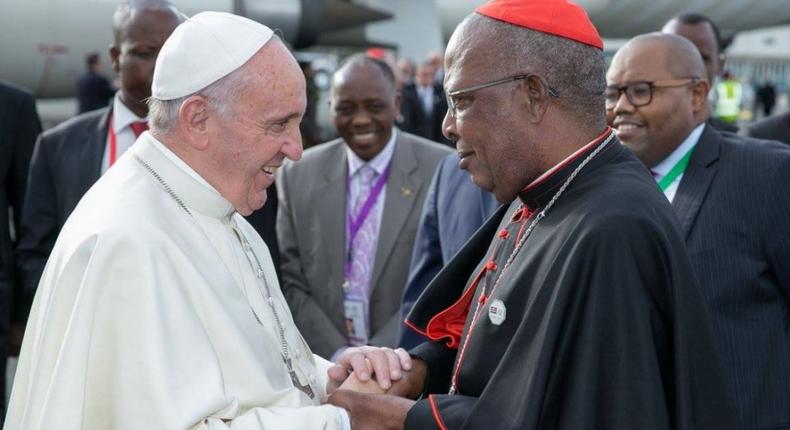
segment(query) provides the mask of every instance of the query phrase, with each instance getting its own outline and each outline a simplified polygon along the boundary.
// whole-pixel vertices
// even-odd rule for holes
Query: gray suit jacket
[[[680,219],[690,257],[712,320],[717,340],[734,393],[740,415],[739,429],[790,429],[790,187],[790,148],[780,143],[747,138],[706,127],[692,155],[673,201],[673,206]]]
[[[346,233],[346,182],[347,168],[346,145],[339,139],[307,150],[301,161],[294,163],[287,162],[279,171],[277,181],[280,207],[277,219],[277,230],[281,256],[281,284],[299,330],[315,353],[328,357],[347,343],[346,337],[342,287]],[[400,318],[399,308],[402,291],[407,279],[412,249],[427,189],[439,161],[450,152],[449,148],[398,130],[389,177],[370,290],[370,344],[394,346]]]

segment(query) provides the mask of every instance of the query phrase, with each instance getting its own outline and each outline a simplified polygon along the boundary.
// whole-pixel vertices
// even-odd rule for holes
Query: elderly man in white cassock
[[[27,328],[5,429],[74,429],[343,429],[351,426],[345,409],[320,403],[353,368],[355,376],[368,380],[372,369],[383,389],[411,366],[406,352],[368,347],[351,349],[334,366],[311,352],[296,328],[278,284],[266,245],[242,217],[263,206],[275,169],[286,157],[297,161],[301,155],[299,124],[306,105],[304,78],[294,58],[269,28],[248,19],[224,13],[208,12],[196,15],[178,27],[164,45],[156,62],[149,116],[151,128],[86,194],[61,231],[40,283]],[[335,381],[328,385],[328,370]]]

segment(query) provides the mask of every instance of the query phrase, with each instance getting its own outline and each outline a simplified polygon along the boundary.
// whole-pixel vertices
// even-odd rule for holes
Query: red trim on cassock
[[[453,349],[457,349],[460,344],[460,340],[470,307],[479,282],[487,271],[484,269],[479,272],[470,286],[462,296],[452,305],[434,316],[429,322],[426,328],[426,334],[428,338],[435,341],[448,338],[447,346]]]
[[[406,325],[417,333],[425,337],[428,337],[427,333],[424,331],[420,329],[413,323],[407,319],[404,319],[404,324]]]
[[[521,192],[526,192],[536,187],[550,177],[555,173],[569,164],[592,147],[599,143],[604,141],[613,131],[608,125],[605,130],[596,138],[572,154],[564,160],[543,174],[524,188]]]
[[[442,430],[447,430],[447,426],[444,423],[440,415],[437,407],[435,402],[434,395],[430,394],[428,399],[431,407],[432,413],[436,422],[437,426]]]

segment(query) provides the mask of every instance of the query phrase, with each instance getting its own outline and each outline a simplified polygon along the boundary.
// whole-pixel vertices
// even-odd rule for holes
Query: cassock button
[[[488,312],[491,323],[497,326],[501,325],[505,321],[506,317],[506,308],[503,301],[499,299],[494,299],[489,306],[489,312]]]
[[[498,266],[497,265],[493,260],[489,260],[485,265],[485,270],[490,271],[496,271]]]
[[[499,231],[498,236],[499,237],[503,239],[507,239],[510,235],[510,233],[507,229],[503,229]]]

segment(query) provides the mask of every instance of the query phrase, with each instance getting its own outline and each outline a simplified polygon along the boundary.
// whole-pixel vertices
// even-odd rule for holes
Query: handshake
[[[419,396],[423,391],[427,374],[427,366],[422,360],[411,358],[405,350],[365,346],[346,349],[338,358],[335,364],[328,371],[329,378],[326,403],[341,407],[348,411],[353,430],[378,429],[402,429],[406,415]]]

